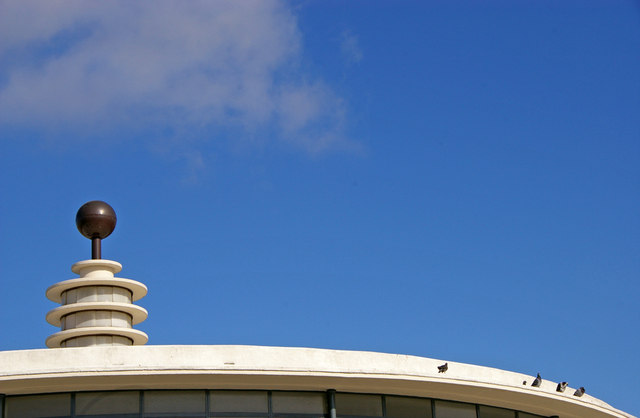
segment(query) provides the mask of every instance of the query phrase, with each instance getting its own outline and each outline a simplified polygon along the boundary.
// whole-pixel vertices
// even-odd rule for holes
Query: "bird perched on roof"
[[[558,383],[556,390],[558,392],[564,392],[566,388],[568,383],[566,382],[560,382],[562,383]]]
[[[541,385],[542,379],[539,373],[537,373],[537,377],[536,378],[533,382],[531,386],[535,387],[539,387]]]
[[[585,388],[583,387],[581,387],[575,391],[574,396],[581,397],[585,392]]]
[[[440,366],[438,366],[438,373],[445,373],[448,369],[448,362]]]

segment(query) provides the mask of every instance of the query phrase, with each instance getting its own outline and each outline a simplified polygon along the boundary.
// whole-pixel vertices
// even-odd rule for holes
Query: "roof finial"
[[[76,224],[78,229],[83,236],[92,240],[92,259],[101,259],[101,240],[109,236],[115,228],[117,220],[115,212],[111,206],[105,202],[101,201],[91,201],[84,204],[78,211],[76,217]]]
[[[142,345],[148,341],[148,336],[143,332],[132,327],[147,318],[148,312],[143,308],[132,303],[147,295],[147,286],[134,280],[114,276],[122,270],[122,265],[116,261],[101,259],[101,241],[112,233],[116,224],[116,216],[112,207],[103,201],[91,201],[84,204],[78,211],[76,217],[77,228],[82,235],[92,240],[92,259],[77,262],[70,269],[80,276],[54,284],[47,289],[46,295],[48,299],[61,305],[49,312],[46,317],[47,322],[60,327],[60,331],[47,338],[46,345],[51,348],[70,347],[132,345]]]

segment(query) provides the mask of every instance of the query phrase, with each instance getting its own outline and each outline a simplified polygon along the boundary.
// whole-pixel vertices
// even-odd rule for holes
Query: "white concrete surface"
[[[345,392],[391,394],[454,400],[514,409],[548,416],[557,415],[561,418],[632,417],[587,394],[582,397],[572,396],[576,388],[568,388],[563,394],[555,391],[557,382],[543,380],[541,387],[530,387],[533,376],[490,368],[448,361],[449,367],[446,373],[438,373],[437,367],[446,361],[405,355],[318,349],[245,346],[144,346],[122,347],[113,346],[0,352],[0,392],[8,395],[17,394],[74,391],[130,389],[208,389],[335,390]]]
[[[131,304],[146,295],[148,289],[143,284],[133,280],[113,277],[123,268],[120,263],[109,260],[98,259],[81,261],[72,265],[72,271],[81,277],[56,283],[47,289],[46,296],[52,301],[64,304],[50,311],[45,319],[53,325],[61,327],[61,331],[50,336],[46,341],[46,345],[51,348],[114,345],[142,345],[148,341],[147,335],[141,331],[133,330],[132,326],[145,320],[149,314],[144,308]]]

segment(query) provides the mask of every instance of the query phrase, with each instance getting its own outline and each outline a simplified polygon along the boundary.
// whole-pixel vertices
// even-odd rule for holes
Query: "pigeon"
[[[440,366],[438,366],[438,373],[445,373],[448,369],[448,362]]]
[[[531,386],[536,387],[540,387],[542,380],[542,379],[539,373],[538,373],[536,378],[533,382]]]
[[[527,383],[527,382],[525,379],[523,382],[523,385],[526,385]]]
[[[558,383],[556,390],[558,392],[564,392],[567,386],[567,382],[560,382],[562,383]]]
[[[583,387],[581,387],[575,391],[574,396],[581,397],[585,392],[585,388]]]

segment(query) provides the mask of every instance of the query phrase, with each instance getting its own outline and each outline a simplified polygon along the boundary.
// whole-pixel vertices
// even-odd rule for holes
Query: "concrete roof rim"
[[[262,375],[252,375],[251,378],[262,377],[268,379],[269,384],[246,384],[248,375],[215,374],[215,378],[224,378],[224,386],[211,385],[205,380],[200,380],[198,385],[183,386],[176,384],[176,378],[183,377],[172,373],[161,375],[145,376],[153,379],[154,385],[149,387],[140,384],[139,378],[143,376],[124,373],[117,376],[127,382],[127,386],[113,387],[108,380],[101,379],[100,386],[87,385],[86,380],[81,381],[80,390],[77,383],[74,388],[64,387],[65,377],[54,374],[50,378],[58,380],[53,391],[46,387],[37,393],[51,393],[122,390],[266,390],[325,391],[330,388],[346,393],[363,393],[421,397],[437,400],[453,401],[498,407],[522,411],[543,415],[558,415],[558,406],[562,405],[564,410],[571,410],[578,411],[570,414],[560,413],[559,415],[566,418],[611,417],[628,418],[632,416],[611,408],[605,408],[599,405],[571,404],[555,399],[546,399],[552,404],[539,409],[540,399],[530,398],[528,403],[523,403],[521,399],[508,401],[497,396],[491,398],[481,397],[472,394],[461,396],[460,393],[441,389],[448,387],[447,382],[437,382],[439,391],[429,388],[427,393],[419,393],[400,391],[397,386],[380,388],[354,388],[353,383],[356,379],[370,383],[370,377],[347,379],[347,385],[338,382],[331,376],[320,380],[320,387],[316,376],[312,386],[306,385],[301,388],[299,380],[310,376],[289,376],[275,375],[271,373]],[[245,383],[242,387],[233,384],[232,377],[242,378]],[[289,384],[284,386],[280,379],[288,377],[295,380],[295,385]],[[190,377],[206,378],[213,375],[190,374]],[[69,376],[67,380],[80,380],[84,377],[74,376]],[[12,393],[16,395],[36,393],[31,391],[20,393]],[[464,390],[468,385],[458,385]],[[92,376],[83,376],[88,380]],[[0,379],[0,389],[2,386],[2,379]],[[164,386],[157,384],[165,382]],[[168,380],[169,386],[165,385]]]
[[[41,357],[55,357],[52,352],[57,352],[64,359],[79,358],[82,367],[66,371],[70,373],[89,373],[94,375],[111,376],[118,374],[139,375],[148,372],[153,374],[194,375],[247,375],[256,376],[262,373],[278,376],[294,376],[303,379],[305,373],[313,373],[316,377],[327,375],[342,379],[366,379],[370,382],[395,380],[407,383],[424,384],[455,385],[471,388],[487,388],[498,392],[513,393],[534,399],[549,397],[553,401],[575,403],[579,405],[616,412],[620,416],[630,416],[591,396],[573,399],[569,394],[559,394],[555,392],[555,383],[548,381],[539,389],[519,384],[523,378],[530,379],[528,375],[488,367],[451,362],[448,374],[440,376],[434,369],[444,360],[405,355],[355,351],[284,347],[242,346],[225,345],[221,346],[156,346],[67,348],[55,350],[29,350],[0,352],[0,357],[12,357],[29,354],[28,358]],[[48,367],[35,367],[30,376],[36,379],[52,373],[59,375],[65,368],[54,362],[40,362]],[[26,378],[28,370],[14,369],[12,374],[10,367],[0,374],[0,380],[6,381],[20,374]],[[187,362],[171,363],[173,356],[184,355]],[[283,367],[283,358],[291,360],[292,367]],[[206,356],[208,361],[203,364],[198,356]],[[160,355],[155,363],[149,357],[153,355]],[[224,360],[235,361],[226,367]],[[456,376],[455,370],[459,370],[465,374]],[[491,377],[499,380],[495,382],[488,381]],[[114,366],[113,361],[125,363]],[[109,355],[109,361],[100,358]],[[160,368],[158,360],[165,366]]]

